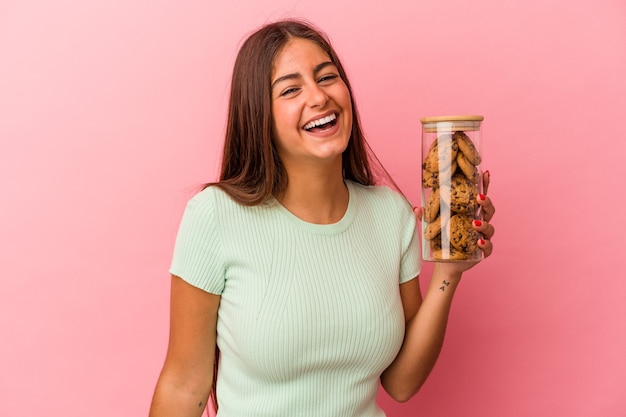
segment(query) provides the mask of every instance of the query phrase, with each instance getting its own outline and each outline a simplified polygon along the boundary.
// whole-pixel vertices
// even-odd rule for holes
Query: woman
[[[406,401],[419,390],[435,363],[443,341],[450,304],[462,274],[472,263],[436,263],[428,290],[422,300],[419,282],[420,262],[415,212],[401,195],[385,186],[374,186],[383,170],[365,143],[346,73],[326,38],[309,24],[290,20],[268,24],[250,36],[242,46],[234,66],[227,128],[220,180],[190,199],[181,223],[172,264],[170,341],[165,363],[156,388],[150,416],[198,416],[206,406],[211,390],[219,403],[219,416],[385,416],[376,404],[378,381],[395,400]],[[478,245],[488,257],[492,250],[493,226],[488,223],[495,210],[488,197],[479,196],[484,222],[473,225],[482,235]]]

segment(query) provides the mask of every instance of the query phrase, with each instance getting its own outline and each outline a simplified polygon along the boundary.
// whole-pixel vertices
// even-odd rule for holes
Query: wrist
[[[437,262],[434,266],[432,278],[440,281],[445,280],[448,282],[452,282],[456,284],[460,281],[462,277],[463,271],[459,271],[454,263]]]
[[[451,270],[446,263],[436,263],[432,274],[428,291],[429,293],[445,295],[445,298],[452,297],[455,292],[457,287],[460,282],[462,276],[462,272]]]

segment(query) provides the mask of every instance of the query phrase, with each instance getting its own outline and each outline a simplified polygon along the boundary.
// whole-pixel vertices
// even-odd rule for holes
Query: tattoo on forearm
[[[444,280],[443,279],[441,287],[438,288],[442,291],[442,292],[446,290],[444,289],[451,283]]]

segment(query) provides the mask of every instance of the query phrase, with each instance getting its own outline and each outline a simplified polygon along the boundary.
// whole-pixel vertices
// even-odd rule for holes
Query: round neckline
[[[324,235],[331,235],[340,233],[346,230],[352,222],[354,218],[356,210],[356,205],[354,193],[354,184],[348,180],[344,180],[349,193],[348,205],[344,214],[340,220],[334,223],[326,224],[318,224],[305,221],[298,217],[281,204],[277,199],[273,197],[274,204],[279,210],[279,211],[291,224],[304,231],[311,234]]]

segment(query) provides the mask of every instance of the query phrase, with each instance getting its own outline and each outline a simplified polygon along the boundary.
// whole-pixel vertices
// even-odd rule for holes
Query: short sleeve
[[[403,248],[400,271],[400,284],[407,282],[418,276],[421,270],[421,265],[420,246],[416,229],[417,221],[412,209],[405,199],[402,214],[403,220],[402,224],[404,224],[402,247]]]
[[[225,264],[218,227],[215,194],[213,187],[209,187],[192,198],[187,204],[179,228],[174,248],[172,262],[169,272],[181,278],[192,285],[210,293],[219,294],[223,292],[225,281]]]

